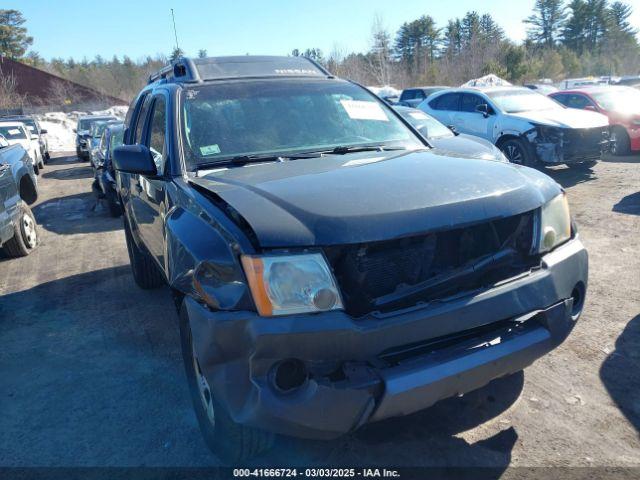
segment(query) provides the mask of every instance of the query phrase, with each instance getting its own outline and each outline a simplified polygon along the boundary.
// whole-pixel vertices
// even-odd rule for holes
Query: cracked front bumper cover
[[[366,423],[421,410],[442,399],[482,387],[492,380],[521,370],[560,344],[573,328],[571,293],[578,283],[587,284],[587,254],[579,239],[574,239],[543,257],[542,268],[475,295],[383,315],[372,314],[355,319],[340,311],[274,318],[260,317],[252,312],[212,312],[191,298],[185,302],[197,355],[214,394],[236,422],[292,436],[330,439],[351,431]],[[484,329],[493,323],[496,327],[470,338],[415,355],[407,361],[384,362],[385,352],[409,345],[475,329]],[[289,394],[279,393],[272,384],[272,371],[277,362],[292,358],[303,361],[312,375],[300,388]],[[336,379],[330,372],[337,366],[343,368],[344,376]],[[506,321],[511,327],[503,330]]]

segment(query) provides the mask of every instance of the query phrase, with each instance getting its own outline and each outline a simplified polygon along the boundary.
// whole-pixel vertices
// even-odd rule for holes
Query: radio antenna
[[[174,11],[175,10],[171,9],[171,13],[172,17],[173,25],[175,40],[176,51],[180,52],[178,41],[176,26],[175,21]]]

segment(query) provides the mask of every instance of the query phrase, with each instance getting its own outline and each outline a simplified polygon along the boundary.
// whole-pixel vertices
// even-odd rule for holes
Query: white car
[[[609,122],[607,117],[599,113],[566,108],[554,100],[527,88],[508,86],[495,87],[461,88],[437,92],[417,107],[446,125],[455,127],[460,133],[478,136],[488,140],[501,149],[511,162],[531,166],[562,164],[578,164],[591,165],[601,158],[603,152],[609,149]]]
[[[40,150],[40,146],[38,140],[32,140],[32,136],[26,126],[21,122],[0,122],[0,135],[4,136],[10,145],[19,144],[27,151],[32,162],[35,173],[38,174],[40,169],[44,168],[44,161]]]

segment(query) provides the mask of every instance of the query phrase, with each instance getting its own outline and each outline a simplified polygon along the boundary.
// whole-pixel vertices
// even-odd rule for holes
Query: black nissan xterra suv
[[[571,220],[566,196],[558,184],[541,172],[501,161],[482,160],[435,149],[395,112],[362,86],[337,78],[305,57],[239,57],[179,59],[153,76],[136,99],[127,116],[124,143],[113,152],[128,248],[135,281],[142,289],[168,284],[178,305],[184,362],[195,409],[206,443],[226,461],[237,461],[266,449],[275,433],[299,437],[332,439],[370,422],[419,411],[444,398],[474,390],[495,379],[519,371],[560,344],[573,328],[583,308],[587,282],[587,254]]]

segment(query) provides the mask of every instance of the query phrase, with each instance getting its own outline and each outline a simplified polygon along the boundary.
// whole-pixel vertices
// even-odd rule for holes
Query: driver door
[[[456,125],[461,133],[465,133],[483,138],[492,142],[492,133],[496,118],[495,113],[491,107],[485,99],[479,95],[471,93],[464,93],[461,98],[459,111],[456,115]],[[488,104],[490,113],[487,117],[481,112],[476,111],[476,107],[482,104]]]
[[[160,265],[164,266],[165,255],[164,250],[164,221],[166,210],[164,169],[165,169],[167,150],[166,145],[167,111],[167,100],[163,94],[155,94],[151,100],[151,110],[147,118],[147,125],[139,142],[147,146],[152,154],[157,170],[157,176],[137,175],[137,183],[134,194],[136,198],[132,204],[140,235],[150,254],[155,257]]]

